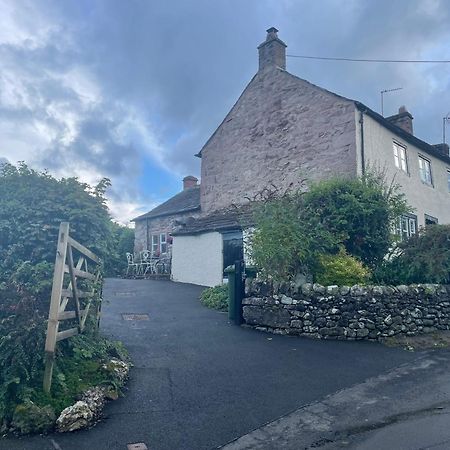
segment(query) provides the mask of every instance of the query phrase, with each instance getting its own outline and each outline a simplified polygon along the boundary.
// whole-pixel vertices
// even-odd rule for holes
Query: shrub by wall
[[[224,284],[213,287],[208,288],[203,291],[200,296],[200,302],[205,306],[211,309],[215,309],[221,311],[228,311],[228,285]]]
[[[389,286],[323,286],[318,284],[270,283],[247,279],[246,288],[246,296],[243,301],[243,315],[246,323],[258,329],[280,334],[302,335],[316,338],[348,340],[364,339],[379,340],[399,334],[414,335],[450,329],[450,286],[433,284]]]

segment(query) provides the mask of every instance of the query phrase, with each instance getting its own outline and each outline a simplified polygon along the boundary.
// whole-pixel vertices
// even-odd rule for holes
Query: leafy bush
[[[392,243],[391,225],[395,219],[408,210],[403,194],[399,193],[397,185],[387,185],[382,174],[369,173],[362,178],[343,179],[337,178],[319,182],[312,185],[307,192],[296,192],[255,205],[255,232],[250,239],[251,257],[264,276],[279,280],[293,279],[298,274],[314,274],[318,269],[319,255],[336,254],[342,245],[348,254],[354,256],[370,267],[374,267],[382,260]]]
[[[124,276],[127,268],[126,252],[132,253],[134,248],[134,230],[112,222],[112,239],[111,250],[107,258],[105,258],[105,264],[104,266],[105,276]]]
[[[73,178],[64,178],[57,180],[45,172],[37,172],[22,163],[17,167],[7,164],[1,166],[0,173],[0,271],[2,278],[12,274],[25,260],[34,265],[43,262],[54,263],[56,244],[60,221],[70,221],[70,234],[102,258],[108,257],[112,241],[111,222],[105,202],[104,194],[110,180],[104,179],[94,188]]]
[[[321,255],[319,258],[319,266],[315,274],[315,281],[323,285],[328,286],[328,285],[351,286],[357,284],[364,284],[368,282],[371,274],[370,270],[366,267],[356,258],[346,253],[342,248],[338,254],[333,254]]]
[[[31,401],[28,401],[24,403],[16,406],[11,424],[13,429],[20,434],[27,434],[35,432],[44,433],[52,429],[56,419],[54,410],[49,406],[40,407]]]
[[[205,306],[209,308],[214,309],[221,311],[228,311],[228,285],[226,284],[205,289],[201,294],[200,298],[200,302]]]
[[[0,418],[6,418],[10,419],[16,404],[26,400],[28,389],[39,377],[42,384],[43,362],[43,353],[45,337],[45,316],[36,309],[36,299],[17,286],[3,284],[0,288]]]
[[[386,259],[376,272],[375,275],[377,281],[389,284],[434,283],[450,284],[450,225],[431,225],[420,229],[418,234],[405,241],[398,244],[390,257]]]
[[[383,174],[368,171],[364,177],[347,179],[338,178],[322,181],[311,186],[310,190],[304,196],[304,206],[308,214],[315,216],[320,224],[339,240],[349,254],[355,256],[367,265],[374,267],[383,259],[392,244],[392,225],[399,216],[409,210],[403,194],[399,193],[399,187],[393,184],[387,185]]]
[[[307,214],[304,205],[304,194],[299,192],[255,205],[255,230],[249,237],[248,247],[253,263],[260,269],[262,277],[270,277],[276,280],[285,280],[294,278],[299,273],[308,273],[315,267],[318,255],[334,250],[340,241],[334,236],[317,220],[316,216]]]
[[[38,432],[41,425],[34,422],[30,401],[39,408],[49,405],[57,412],[70,404],[84,388],[100,382],[115,383],[112,378],[100,370],[102,361],[123,351],[118,345],[107,340],[95,333],[93,328],[86,334],[58,344],[55,370],[53,395],[44,394],[41,387],[43,378],[45,333],[59,225],[61,221],[69,221],[71,235],[99,255],[112,272],[121,245],[128,245],[129,231],[111,222],[104,195],[110,180],[104,179],[94,188],[80,182],[75,178],[55,179],[46,172],[36,172],[22,163],[16,167],[9,164],[2,165],[0,169],[0,422],[7,426],[15,416],[18,430],[27,430],[35,423]],[[88,330],[95,321],[89,315],[86,322]]]

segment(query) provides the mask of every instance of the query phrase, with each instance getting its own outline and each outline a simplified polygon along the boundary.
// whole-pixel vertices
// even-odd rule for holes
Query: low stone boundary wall
[[[286,283],[266,283],[256,280],[246,280],[246,296],[243,301],[243,316],[246,323],[259,329],[279,334],[301,335],[318,338],[348,340],[364,339],[377,340],[400,334],[407,335],[414,335],[450,329],[450,286],[439,285],[363,286],[346,287],[330,286],[326,287],[316,284],[304,284],[300,286]]]

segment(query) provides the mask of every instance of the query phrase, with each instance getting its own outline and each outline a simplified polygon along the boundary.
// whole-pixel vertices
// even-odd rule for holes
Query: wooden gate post
[[[45,349],[45,368],[43,384],[43,388],[46,393],[50,392],[55,354],[56,338],[58,327],[58,318],[61,296],[63,287],[65,263],[69,233],[69,222],[62,222],[60,225],[54,271],[49,313]]]

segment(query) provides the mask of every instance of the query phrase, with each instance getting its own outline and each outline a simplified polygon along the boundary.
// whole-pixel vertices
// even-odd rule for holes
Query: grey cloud
[[[14,110],[0,103],[0,117],[18,121],[37,119],[45,122],[57,135],[46,149],[40,149],[43,155],[41,162],[51,168],[63,167],[75,159],[96,169],[100,174],[113,177],[117,187],[111,195],[123,198],[142,195],[134,181],[139,173],[142,154],[158,154],[157,160],[173,171],[173,177],[188,173],[199,174],[199,160],[194,156],[224,117],[257,69],[257,45],[263,41],[266,28],[273,25],[280,29],[280,36],[288,45],[288,53],[330,56],[347,56],[377,58],[422,58],[429,55],[449,58],[448,45],[437,48],[449,39],[450,3],[446,1],[401,0],[353,1],[323,0],[319,2],[282,0],[275,2],[267,0],[212,2],[208,0],[157,2],[106,0],[63,2],[40,0],[39,5],[55,26],[46,45],[33,49],[0,45],[1,65],[15,70],[25,80],[28,93],[36,102],[30,110],[25,107]],[[345,96],[357,99],[378,110],[380,89],[403,86],[404,90],[386,97],[387,114],[393,114],[400,104],[406,104],[415,117],[415,127],[420,137],[437,143],[441,133],[441,115],[450,109],[450,66],[428,66],[342,63],[334,63],[288,59],[288,71]],[[63,76],[70,68],[81,68],[91,75],[101,91],[101,100],[87,109],[76,91],[56,79],[54,74]],[[137,114],[142,126],[151,128],[163,153],[155,152],[143,134],[118,140],[117,131],[131,115]],[[79,117],[79,129],[75,140],[64,144],[61,139],[67,125],[48,113],[48,104],[63,105]]]

